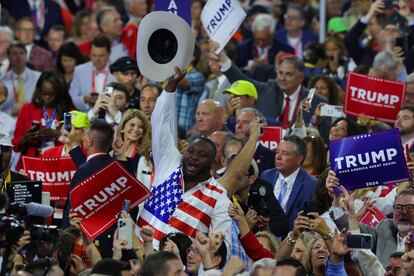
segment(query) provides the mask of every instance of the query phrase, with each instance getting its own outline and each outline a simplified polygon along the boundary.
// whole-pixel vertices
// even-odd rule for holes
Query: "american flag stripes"
[[[183,189],[181,185],[181,172],[180,168],[172,173],[168,179],[161,184],[152,186],[151,191],[152,195],[145,203],[144,208],[138,221],[138,226],[141,227],[145,225],[149,225],[155,228],[154,238],[159,241],[168,231],[168,221],[175,210],[177,205],[182,202],[183,194]]]
[[[138,226],[141,227],[147,225],[154,227],[155,231],[154,237],[156,241],[154,241],[154,247],[158,248],[159,240],[165,235],[171,232],[181,232],[189,236],[194,238],[198,230],[204,233],[209,232],[210,225],[212,224],[213,214],[219,197],[223,196],[224,190],[216,185],[214,185],[215,181],[211,179],[205,182],[200,183],[185,193],[183,193],[183,189],[181,183],[182,174],[180,169],[176,169],[167,180],[151,189],[152,195],[144,205],[144,209],[138,221]]]

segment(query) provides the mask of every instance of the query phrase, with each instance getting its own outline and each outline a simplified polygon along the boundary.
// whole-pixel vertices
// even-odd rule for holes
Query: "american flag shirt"
[[[213,178],[199,184],[185,192],[182,174],[182,157],[176,146],[177,132],[175,110],[175,93],[166,93],[164,90],[158,99],[152,115],[152,144],[155,173],[153,185],[151,189],[152,196],[147,199],[142,212],[138,220],[138,226],[150,225],[155,228],[154,241],[154,248],[158,249],[160,239],[166,234],[173,232],[181,232],[194,238],[197,231],[204,232],[224,232],[226,244],[230,250],[231,240],[231,219],[228,214],[228,207],[230,203],[225,189]]]

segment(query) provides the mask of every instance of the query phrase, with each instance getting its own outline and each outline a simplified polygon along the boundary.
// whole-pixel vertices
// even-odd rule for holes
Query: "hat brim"
[[[222,94],[223,93],[228,93],[238,96],[247,96],[255,98],[257,101],[257,98],[248,94],[240,92],[236,90],[234,90],[231,88],[223,90]]]
[[[179,16],[163,11],[156,11],[150,13],[144,17],[140,24],[138,33],[137,44],[137,62],[139,70],[143,76],[154,81],[163,82],[175,74],[175,65],[182,69],[186,69],[190,63],[193,56],[195,41],[190,27],[186,21]],[[168,30],[174,34],[178,44],[176,53],[172,60],[165,64],[161,64],[154,61],[149,54],[148,45],[149,39],[154,32],[161,29],[165,29]]]

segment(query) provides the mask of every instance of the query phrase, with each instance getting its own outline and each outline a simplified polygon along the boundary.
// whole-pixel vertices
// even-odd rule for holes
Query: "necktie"
[[[280,183],[281,184],[279,193],[278,198],[279,203],[281,206],[284,199],[287,189],[287,183],[285,179],[282,179]]]
[[[290,98],[291,97],[287,96],[285,98],[285,107],[281,116],[280,117],[283,129],[288,129],[290,126],[289,118],[290,102]]]
[[[33,1],[32,12],[32,18],[34,23],[36,27],[39,27],[38,16],[37,5],[36,1]]]
[[[22,76],[18,76],[17,79],[17,83],[16,88],[17,96],[18,96],[16,100],[19,103],[24,103],[25,101],[25,95],[24,80]]]

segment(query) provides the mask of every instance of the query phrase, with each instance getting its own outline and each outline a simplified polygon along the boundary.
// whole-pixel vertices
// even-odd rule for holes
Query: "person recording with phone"
[[[377,226],[373,228],[358,222],[356,213],[355,211],[353,195],[348,192],[344,186],[340,185],[339,180],[334,172],[330,171],[326,181],[326,187],[333,192],[333,187],[339,187],[345,195],[342,204],[345,214],[348,218],[349,230],[353,233],[366,233],[372,235],[372,250],[376,257],[385,268],[390,255],[397,251],[405,251],[405,242],[410,234],[411,234],[414,223],[414,189],[406,189],[401,191],[396,195],[393,207],[392,219],[385,219],[379,222]],[[367,252],[361,252],[360,255],[365,257],[359,257],[360,260],[365,258]]]
[[[63,120],[64,113],[73,109],[73,104],[67,90],[66,84],[62,75],[55,71],[47,71],[42,73],[36,85],[35,91],[33,95],[31,103],[26,103],[22,108],[17,119],[13,143],[16,152],[20,152],[22,156],[39,156],[47,149],[53,147],[58,144],[57,138],[59,134],[57,130],[60,120]],[[21,169],[21,164],[17,164],[17,169]]]
[[[88,116],[91,121],[96,118],[105,119],[105,121],[112,125],[117,125],[121,122],[122,115],[125,111],[129,100],[129,94],[128,90],[126,86],[119,83],[114,82],[107,85],[102,93],[100,93],[92,109],[88,110]]]
[[[261,231],[268,231],[277,237],[285,237],[288,232],[288,222],[285,214],[279,203],[272,192],[273,188],[269,183],[258,178],[259,170],[256,162],[252,159],[249,169],[245,176],[239,182],[239,188],[232,198],[232,201],[239,204],[243,210],[247,218],[250,227],[254,232]],[[235,157],[237,153],[236,151],[226,158],[226,166],[228,166]],[[223,150],[224,152],[228,151],[226,142]],[[241,151],[241,143],[239,149]]]

